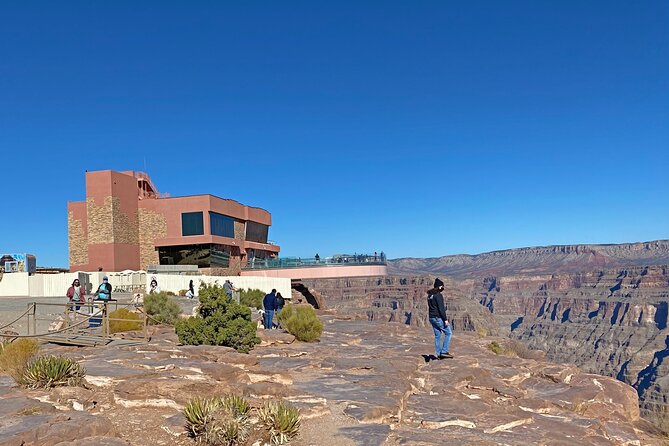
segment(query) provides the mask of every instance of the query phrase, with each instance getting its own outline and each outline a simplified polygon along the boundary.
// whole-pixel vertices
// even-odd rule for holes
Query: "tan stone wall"
[[[94,199],[87,198],[88,244],[107,244],[111,243],[122,244],[139,244],[139,235],[138,226],[135,215],[129,216],[121,211],[120,202],[119,197],[105,197],[103,205],[97,205]]]
[[[147,209],[140,208],[138,216],[139,228],[140,262],[140,267],[145,269],[152,264],[159,264],[159,259],[158,252],[155,248],[154,243],[156,239],[167,237],[167,221],[163,215]]]
[[[68,235],[69,257],[69,264],[72,266],[87,265],[89,261],[88,256],[88,251],[87,242],[82,221],[74,218],[74,213],[70,211],[68,214]]]
[[[88,197],[86,202],[87,214],[88,238],[88,244],[106,244],[113,243],[113,225],[111,197],[107,197],[102,205],[97,205],[94,199]]]
[[[116,197],[110,197],[113,219],[113,242],[119,244],[128,244],[135,245],[139,244],[139,231],[138,227],[137,214],[129,215],[121,211],[120,199]],[[107,199],[105,199],[105,206],[107,203]]]
[[[245,238],[245,223],[241,221],[235,220],[234,223],[234,238],[240,240],[244,240]]]

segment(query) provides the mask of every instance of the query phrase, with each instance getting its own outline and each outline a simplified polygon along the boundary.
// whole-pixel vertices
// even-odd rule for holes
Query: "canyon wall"
[[[615,377],[635,387],[638,392],[643,415],[657,424],[669,428],[669,416],[667,409],[669,394],[669,359],[669,332],[667,328],[669,309],[669,266],[653,266],[605,270],[588,273],[541,275],[490,276],[479,279],[468,279],[457,282],[460,290],[485,307],[493,314],[500,325],[500,330],[511,337],[525,341],[530,347],[544,350],[550,360],[575,364],[587,371]]]
[[[363,319],[389,322],[414,326],[425,326],[427,322],[427,290],[432,287],[434,277],[422,276],[386,276],[382,277],[368,277],[302,280],[299,284],[293,283],[294,290],[299,289],[300,293],[293,292],[296,297],[304,296],[317,307],[334,310],[338,316],[354,319]],[[449,279],[444,279],[447,314],[454,330],[475,331],[480,333],[495,334],[499,332],[497,323],[488,310],[457,287]]]

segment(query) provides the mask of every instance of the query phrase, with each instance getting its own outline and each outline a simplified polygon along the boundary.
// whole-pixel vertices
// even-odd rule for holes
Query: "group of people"
[[[272,289],[272,291],[264,297],[263,302],[264,315],[263,320],[263,325],[265,329],[273,329],[273,317],[276,312],[278,314],[285,305],[285,300],[281,294],[282,293],[278,293],[276,289]]]
[[[69,302],[72,306],[74,310],[79,310],[86,301],[85,287],[81,284],[79,279],[75,279],[72,284],[68,289],[66,293]],[[108,301],[111,299],[112,287],[107,276],[104,276],[102,282],[97,289],[97,291],[88,299],[91,300]]]

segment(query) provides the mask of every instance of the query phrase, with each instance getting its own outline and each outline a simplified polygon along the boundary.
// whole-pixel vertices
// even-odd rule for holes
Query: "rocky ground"
[[[8,378],[0,378],[0,445],[194,445],[186,435],[180,410],[190,398],[228,392],[244,394],[257,404],[267,399],[284,398],[300,408],[303,418],[301,433],[292,445],[531,445],[660,445],[664,440],[650,424],[640,419],[636,394],[632,388],[616,380],[582,372],[574,366],[549,364],[543,361],[495,355],[486,347],[494,338],[456,332],[451,349],[456,358],[448,360],[430,360],[433,342],[430,330],[399,324],[337,319],[333,314],[323,314],[325,329],[321,342],[309,344],[294,341],[290,335],[277,331],[260,333],[264,342],[249,354],[241,354],[224,347],[180,346],[171,329],[157,329],[150,344],[136,347],[83,348],[44,346],[44,350],[77,358],[87,369],[87,388],[59,388],[48,391],[29,391],[17,388]]]

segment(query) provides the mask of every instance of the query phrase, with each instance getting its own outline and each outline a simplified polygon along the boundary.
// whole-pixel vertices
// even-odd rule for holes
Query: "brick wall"
[[[68,234],[69,256],[69,264],[72,266],[87,265],[89,261],[88,256],[88,242],[85,233],[82,221],[74,218],[74,213],[70,210],[68,213]]]
[[[140,208],[138,216],[139,230],[140,267],[145,269],[152,264],[159,264],[159,257],[158,252],[155,248],[154,243],[156,239],[162,238],[167,236],[167,222],[164,216],[151,210]]]

